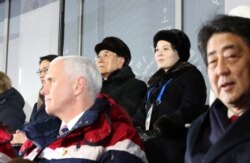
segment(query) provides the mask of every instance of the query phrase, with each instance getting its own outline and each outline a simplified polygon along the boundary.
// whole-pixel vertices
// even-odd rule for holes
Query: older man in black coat
[[[231,16],[221,15],[216,17],[203,26],[200,31],[198,37],[200,49],[208,66],[208,74],[211,86],[217,98],[214,102],[209,110],[195,121],[190,128],[187,143],[186,158],[185,156],[186,163],[250,163],[250,124],[249,126],[250,118],[250,34],[250,19]]]
[[[103,85],[100,93],[105,93],[114,99],[120,105],[124,108],[131,117],[136,113],[137,109],[142,102],[144,97],[146,94],[147,87],[145,83],[141,80],[137,79],[130,66],[129,65],[131,58],[130,50],[126,44],[120,39],[116,37],[106,37],[103,41],[95,46],[95,50],[97,55],[96,60],[96,64],[103,78]]]

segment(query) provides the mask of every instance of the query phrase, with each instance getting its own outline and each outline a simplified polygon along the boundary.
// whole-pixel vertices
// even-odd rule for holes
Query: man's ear
[[[118,59],[121,66],[122,68],[125,62],[125,58],[123,57],[119,57]]]
[[[75,83],[74,88],[74,94],[77,96],[83,92],[86,88],[86,82],[85,78],[81,77],[80,78],[79,77]]]

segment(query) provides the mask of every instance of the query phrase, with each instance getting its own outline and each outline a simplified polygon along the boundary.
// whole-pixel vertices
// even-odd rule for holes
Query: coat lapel
[[[229,126],[225,132],[225,134],[219,139],[217,143],[213,144],[215,145],[211,147],[205,157],[204,162],[212,162],[219,158],[220,157],[225,153],[228,153],[228,151],[233,149],[234,147],[239,145],[240,144],[245,142],[245,141],[250,139],[250,124],[249,126],[250,118],[250,112],[249,110],[243,114],[239,119]]]
[[[199,133],[202,132],[202,128],[204,128],[204,123],[202,122],[206,122],[205,118],[206,119],[210,118],[208,116],[208,112],[205,112],[204,114],[195,121],[195,127],[190,126],[192,127],[188,130],[192,130],[191,134],[188,135],[187,143],[187,145],[188,143],[187,148],[185,156],[187,158],[185,158],[187,162],[192,162],[192,155],[195,148],[195,146],[197,142],[198,139],[199,141]]]

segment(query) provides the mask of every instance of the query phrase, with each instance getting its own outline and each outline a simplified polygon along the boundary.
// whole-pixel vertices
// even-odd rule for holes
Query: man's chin
[[[51,109],[52,108],[46,105],[46,109],[45,107],[46,112],[48,115],[52,115]]]
[[[227,107],[237,105],[238,101],[237,103],[237,98],[235,97],[223,95],[225,96],[219,99],[227,106]]]

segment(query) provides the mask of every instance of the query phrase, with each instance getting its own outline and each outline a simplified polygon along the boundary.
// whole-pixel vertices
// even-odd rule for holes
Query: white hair
[[[93,101],[100,92],[102,85],[102,79],[101,75],[96,66],[90,59],[85,58],[81,56],[61,56],[59,57],[58,57],[54,60],[51,62],[55,62],[59,60],[62,60],[64,64],[64,70],[68,75],[73,76],[81,76],[85,78],[87,83],[88,91],[89,94]]]

